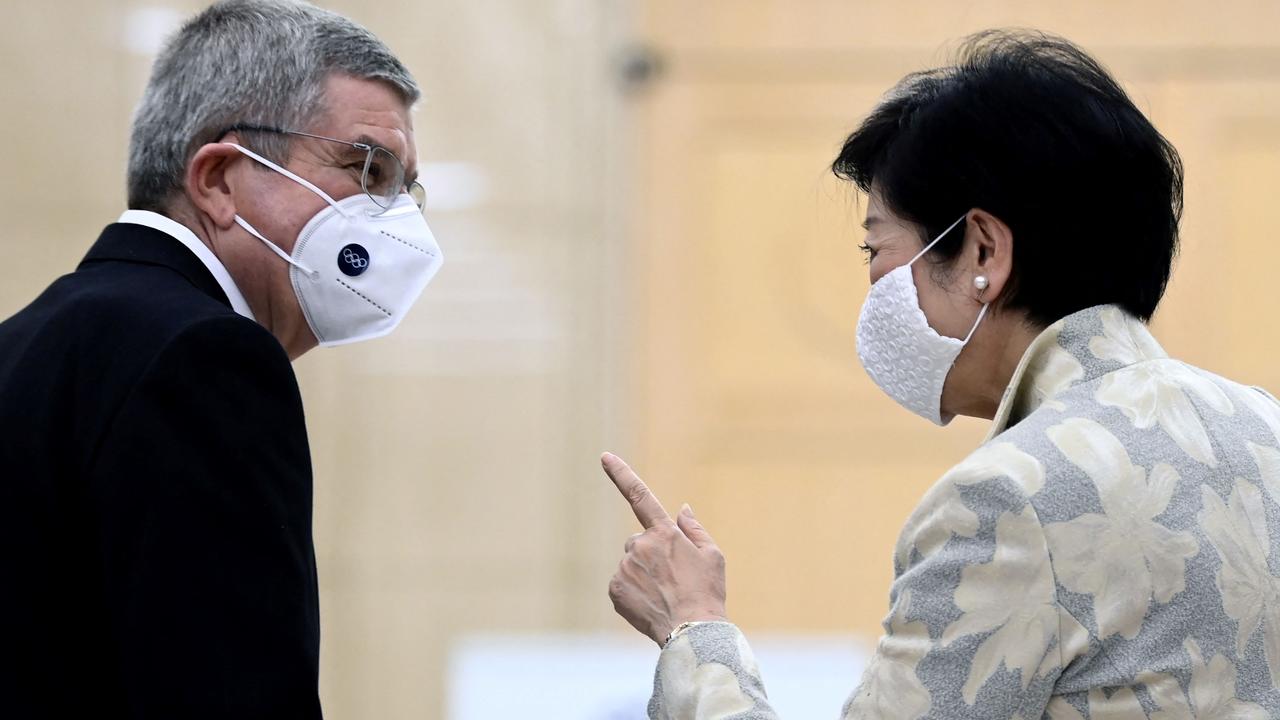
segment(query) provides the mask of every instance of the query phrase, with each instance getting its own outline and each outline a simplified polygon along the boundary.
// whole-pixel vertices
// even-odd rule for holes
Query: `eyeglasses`
[[[392,152],[382,147],[361,142],[353,142],[304,132],[264,126],[238,124],[227,128],[219,134],[219,138],[231,132],[264,132],[299,136],[339,143],[366,152],[361,178],[361,188],[377,205],[385,210],[390,208],[403,190],[408,192],[420,210],[425,207],[426,193],[424,188],[417,180],[405,186],[405,168]]]

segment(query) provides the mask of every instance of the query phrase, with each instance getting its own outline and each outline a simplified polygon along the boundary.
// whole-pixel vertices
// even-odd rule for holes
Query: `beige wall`
[[[316,528],[324,623],[322,691],[329,717],[442,718],[446,653],[466,633],[619,630],[603,590],[632,522],[594,466],[602,447],[626,453],[670,505],[689,499],[729,553],[731,613],[750,630],[875,633],[886,603],[892,539],[919,493],[981,437],[982,423],[964,421],[938,432],[891,405],[859,371],[853,349],[853,324],[867,284],[857,253],[859,202],[824,172],[842,137],[900,74],[938,62],[942,45],[967,32],[991,25],[1035,25],[1074,37],[1109,64],[1185,156],[1188,180],[1184,254],[1156,330],[1175,353],[1219,372],[1280,389],[1280,319],[1268,312],[1280,245],[1270,240],[1280,175],[1280,6],[1272,2],[932,2],[891,0],[337,0],[321,4],[346,12],[385,38],[418,76],[427,96],[417,115],[420,152],[450,190],[428,214],[449,262],[398,334],[366,345],[312,352],[299,363],[316,471]],[[0,252],[10,270],[0,284],[0,317],[10,314],[75,264],[100,229],[120,212],[129,114],[146,79],[150,58],[126,47],[127,23],[144,4],[128,0],[0,1],[6,23],[0,31],[0,97],[9,164],[0,177]],[[666,69],[650,87],[624,97],[615,72],[619,52],[633,38],[653,46]],[[189,13],[202,2],[151,3]]]

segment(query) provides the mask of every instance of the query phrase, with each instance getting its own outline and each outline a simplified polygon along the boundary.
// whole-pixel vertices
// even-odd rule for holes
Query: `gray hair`
[[[168,42],[154,64],[152,75],[133,120],[128,167],[128,207],[163,212],[173,198],[183,190],[186,164],[200,146],[217,140],[221,131],[238,124],[306,130],[323,109],[325,80],[333,73],[386,82],[411,106],[420,96],[420,90],[406,68],[376,36],[349,19],[298,0],[227,0],[214,4],[187,22]],[[288,136],[263,133],[254,149],[281,165],[288,159]]]

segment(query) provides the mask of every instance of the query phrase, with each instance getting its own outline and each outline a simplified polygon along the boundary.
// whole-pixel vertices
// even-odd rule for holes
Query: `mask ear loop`
[[[258,154],[235,143],[223,143],[233,147],[243,154],[268,167],[305,187],[321,197],[341,215],[345,218],[351,217],[330,196],[314,184]],[[282,259],[314,280],[319,278],[320,273],[297,262],[276,245],[267,239],[237,214],[234,219],[241,227],[264,243],[268,248]]]
[[[988,310],[989,306],[989,303],[984,303],[981,308],[980,312],[971,329],[964,339],[962,344],[967,345],[979,326]]]
[[[912,264],[926,253],[939,242],[952,230],[967,218],[969,212],[967,211],[943,231],[933,240],[929,243],[915,256],[907,264],[908,266]],[[963,340],[963,344],[967,345],[985,316],[989,308],[989,303],[983,303],[979,314],[969,332]]]
[[[235,143],[223,143],[233,147],[247,156],[285,176],[317,194],[342,215],[349,218],[349,214],[342,209],[338,203],[316,185],[260,155]]]
[[[921,251],[906,264],[911,265],[930,250],[934,246],[939,242],[952,230],[967,218],[968,211],[954,222],[943,231],[934,239],[924,247]]]
[[[313,280],[319,279],[320,274],[318,271],[310,269],[294,260],[276,245],[268,240],[241,217],[237,214],[234,218],[235,222],[252,235],[260,240],[273,252],[286,262],[301,271]]]

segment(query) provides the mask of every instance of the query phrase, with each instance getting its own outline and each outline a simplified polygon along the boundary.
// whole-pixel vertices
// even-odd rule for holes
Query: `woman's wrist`
[[[677,626],[666,636],[665,640],[661,643],[662,649],[666,649],[673,641],[692,627],[702,624],[708,621],[686,621]]]
[[[692,628],[701,624],[721,622],[729,622],[723,613],[703,613],[692,616],[694,619],[686,620],[673,627],[666,635],[663,639],[655,638],[655,640],[659,640],[659,644],[661,648],[665,649],[672,641]]]

